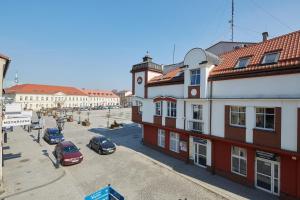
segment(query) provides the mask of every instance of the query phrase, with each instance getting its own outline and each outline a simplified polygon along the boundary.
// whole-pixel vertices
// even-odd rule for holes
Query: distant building
[[[119,96],[120,100],[120,105],[123,107],[131,107],[132,105],[132,93],[131,91],[123,90],[116,93]]]
[[[104,106],[113,106],[120,105],[120,99],[116,94],[111,91],[100,90],[96,90],[82,89],[81,91],[88,95],[88,105],[89,107]]]
[[[60,86],[45,85],[33,84],[22,84],[20,85],[16,85],[9,88],[5,89],[5,96],[11,99],[15,102],[21,104],[23,109],[37,110],[49,108],[60,108],[58,107],[66,108],[87,107],[104,106],[108,106],[119,105],[120,99],[119,97],[110,91],[95,90],[79,89],[74,87]]]

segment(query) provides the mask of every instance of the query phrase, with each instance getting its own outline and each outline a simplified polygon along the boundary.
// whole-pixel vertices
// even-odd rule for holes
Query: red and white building
[[[246,185],[257,188],[281,197],[300,198],[300,31],[295,32],[231,51],[217,56],[200,48],[191,49],[185,56],[183,62],[173,65],[164,66],[154,63],[149,56],[145,56],[142,62],[132,66],[132,88],[133,94],[132,121],[141,124],[144,144],[182,160],[189,162]]]

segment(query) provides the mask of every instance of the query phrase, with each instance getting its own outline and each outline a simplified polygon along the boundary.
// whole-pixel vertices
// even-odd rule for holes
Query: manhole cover
[[[31,159],[23,159],[18,162],[27,162]]]

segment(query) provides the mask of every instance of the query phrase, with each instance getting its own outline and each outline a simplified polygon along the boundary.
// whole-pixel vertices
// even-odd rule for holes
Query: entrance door
[[[279,195],[280,179],[279,172],[280,174],[280,167],[279,162],[260,158],[256,158],[256,187],[276,195]]]
[[[207,146],[206,148],[206,143],[202,143],[194,142],[194,163],[199,166],[204,167],[206,167],[206,152]]]

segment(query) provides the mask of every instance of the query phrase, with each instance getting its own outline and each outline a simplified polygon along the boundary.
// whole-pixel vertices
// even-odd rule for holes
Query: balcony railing
[[[188,130],[197,132],[202,133],[203,133],[204,127],[204,123],[199,121],[192,120],[188,120]]]

